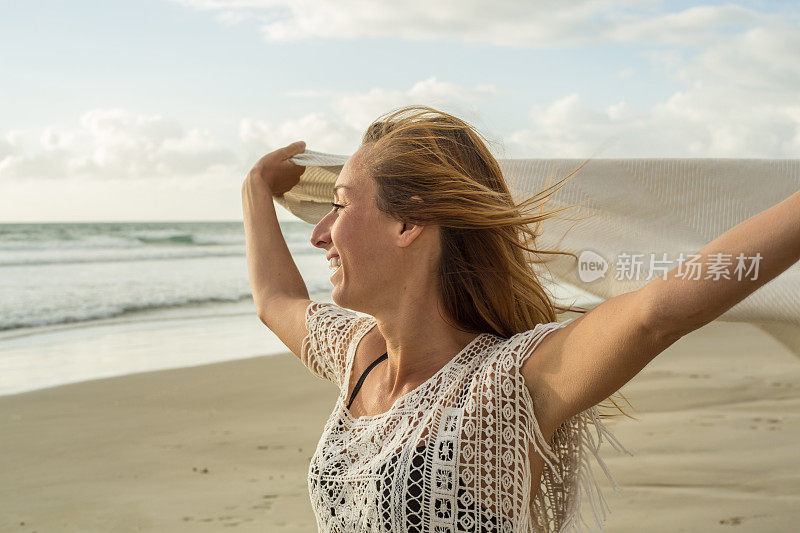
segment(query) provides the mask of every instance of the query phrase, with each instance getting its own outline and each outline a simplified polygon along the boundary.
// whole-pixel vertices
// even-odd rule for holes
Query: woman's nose
[[[328,221],[327,223],[328,217],[327,215],[321,220],[320,220],[314,228],[310,240],[312,245],[319,248],[325,248],[330,241],[330,231]]]

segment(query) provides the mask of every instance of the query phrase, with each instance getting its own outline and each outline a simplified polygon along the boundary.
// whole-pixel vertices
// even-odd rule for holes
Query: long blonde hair
[[[365,167],[377,186],[376,206],[379,210],[402,222],[438,226],[441,234],[441,257],[438,276],[441,302],[450,323],[458,329],[477,333],[490,332],[505,338],[533,328],[538,324],[556,321],[556,315],[567,311],[586,313],[586,308],[558,306],[544,288],[532,265],[547,263],[540,255],[569,255],[578,260],[574,253],[552,250],[540,250],[530,247],[541,233],[540,223],[573,206],[543,213],[544,203],[584,165],[561,180],[518,204],[513,200],[498,163],[487,147],[481,134],[464,120],[427,106],[411,105],[392,110],[378,118],[367,128],[361,142],[370,148]],[[621,414],[631,418],[611,396],[610,401]],[[600,412],[600,418],[617,416]],[[540,213],[526,214],[531,209],[538,209]]]

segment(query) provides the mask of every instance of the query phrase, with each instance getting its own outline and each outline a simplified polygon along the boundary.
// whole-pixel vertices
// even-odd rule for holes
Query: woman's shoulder
[[[301,351],[301,361],[317,376],[332,381],[342,388],[346,370],[351,361],[352,345],[358,343],[361,338],[374,324],[374,318],[329,302],[311,301],[306,309],[305,322],[307,332]]]
[[[493,341],[488,346],[487,352],[483,365],[500,365],[505,371],[518,370],[545,336],[549,333],[564,326],[573,319],[569,319],[561,322],[557,321],[536,324],[533,328],[519,332],[508,337],[503,337],[492,333],[488,335]]]
[[[357,334],[359,329],[371,327],[375,320],[372,316],[343,307],[331,302],[316,301],[312,300],[307,307],[305,318],[308,329],[321,326],[331,328],[336,331]]]

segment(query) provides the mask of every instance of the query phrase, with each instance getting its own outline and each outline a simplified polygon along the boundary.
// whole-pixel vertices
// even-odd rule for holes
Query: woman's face
[[[400,253],[393,235],[402,224],[380,212],[375,205],[376,188],[373,179],[361,168],[365,150],[363,146],[347,160],[337,179],[333,202],[342,207],[334,207],[315,227],[310,238],[313,245],[326,251],[326,257],[338,256],[339,266],[330,270],[333,287],[332,298],[337,305],[370,314],[391,302],[392,288],[397,286],[398,269],[402,269],[402,262],[397,260]]]

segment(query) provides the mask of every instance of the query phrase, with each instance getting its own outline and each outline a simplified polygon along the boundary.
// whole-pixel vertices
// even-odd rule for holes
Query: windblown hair
[[[569,252],[534,248],[536,237],[541,234],[540,223],[571,207],[543,212],[545,203],[582,165],[566,177],[518,204],[513,199],[498,163],[487,147],[481,134],[468,123],[452,115],[427,106],[413,105],[391,110],[374,121],[363,134],[362,145],[370,145],[365,168],[377,186],[376,206],[380,211],[402,222],[440,227],[441,257],[438,270],[438,281],[442,306],[448,316],[442,317],[458,329],[477,333],[490,332],[505,338],[533,328],[540,323],[554,322],[558,314],[568,311],[586,313],[584,308],[558,306],[545,289],[533,265],[547,263],[540,255],[576,255]],[[611,396],[610,401],[621,414],[630,417]],[[620,415],[600,413],[601,419]],[[526,213],[538,209],[538,213]]]

